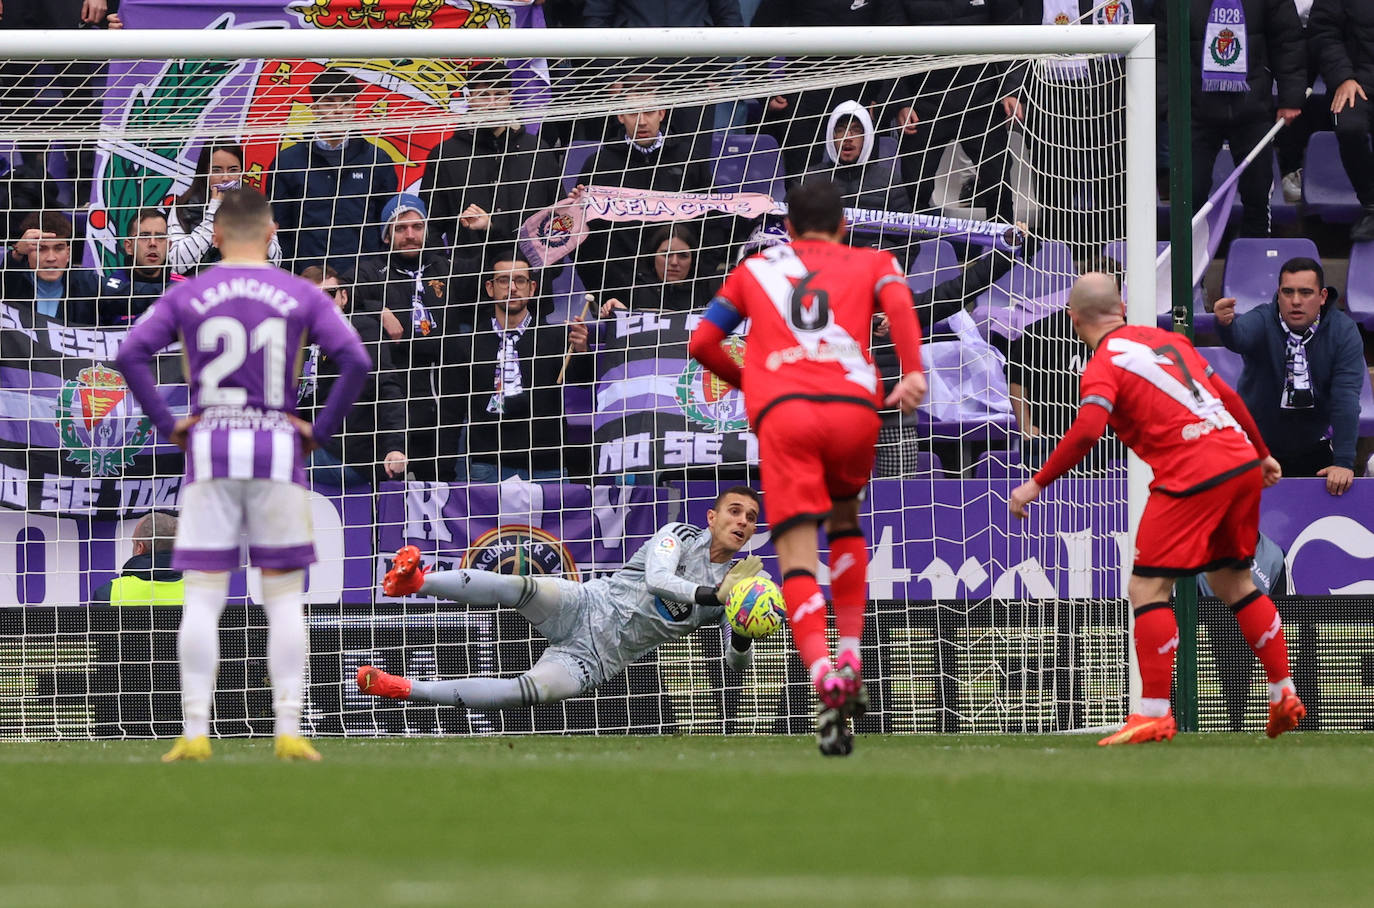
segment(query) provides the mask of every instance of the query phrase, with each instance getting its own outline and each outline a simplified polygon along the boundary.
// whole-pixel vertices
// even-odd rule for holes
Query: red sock
[[[789,623],[800,658],[808,670],[818,661],[829,657],[829,648],[825,637],[826,621],[825,601],[814,575],[806,571],[794,571],[784,578],[782,587]]]
[[[831,539],[829,562],[832,598],[836,627],[839,637],[862,638],[867,591],[866,576],[869,557],[864,537],[858,533]]]
[[[1290,676],[1288,653],[1280,617],[1271,598],[1257,590],[1233,606],[1240,629],[1264,667],[1269,683],[1278,682]]]
[[[1174,662],[1179,643],[1177,622],[1172,609],[1166,601],[1144,606],[1136,612],[1135,620],[1134,639],[1142,682],[1142,698],[1169,700]]]

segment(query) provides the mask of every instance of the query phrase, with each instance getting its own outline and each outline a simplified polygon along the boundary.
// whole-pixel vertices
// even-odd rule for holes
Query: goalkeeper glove
[[[737,672],[743,672],[748,668],[752,660],[752,639],[731,631],[730,642],[726,645],[724,655],[725,665],[730,669]]]
[[[750,580],[759,575],[762,567],[762,560],[758,556],[750,555],[735,563],[728,571],[716,590],[716,597],[723,606],[728,601],[731,590],[740,583]]]

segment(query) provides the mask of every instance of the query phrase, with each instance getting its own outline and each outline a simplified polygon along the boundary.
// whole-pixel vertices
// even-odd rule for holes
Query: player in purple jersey
[[[269,621],[268,666],[274,692],[276,755],[283,759],[319,760],[319,754],[299,733],[307,643],[303,614],[304,571],[315,559],[303,457],[339,429],[373,366],[359,338],[331,300],[313,284],[267,264],[267,246],[275,230],[267,200],[253,189],[237,189],[224,193],[212,231],[223,262],[172,288],[132,327],[115,360],[130,389],[161,434],[187,452],[187,483],[184,489],[172,564],[184,572],[185,600],[178,641],[185,731],[163,761],[209,758],[209,712],[218,660],[218,620],[226,600],[229,572],[240,568],[240,533],[248,535],[250,564],[263,570],[263,605]],[[297,383],[304,347],[313,342],[338,363],[340,374],[313,426],[296,416]],[[174,342],[180,342],[190,387],[190,415],[176,419],[157,389],[150,364],[155,353]]]

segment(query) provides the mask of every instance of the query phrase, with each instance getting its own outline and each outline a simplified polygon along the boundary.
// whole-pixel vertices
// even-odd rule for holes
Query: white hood
[[[839,162],[834,134],[838,121],[850,115],[855,116],[862,125],[864,131],[862,148],[856,164],[867,163],[872,154],[874,143],[874,126],[868,111],[861,103],[851,100],[842,103],[835,108],[829,119],[825,135],[824,149],[827,160],[834,165]]]

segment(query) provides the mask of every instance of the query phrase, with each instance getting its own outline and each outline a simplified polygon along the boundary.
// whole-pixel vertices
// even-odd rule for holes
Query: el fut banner
[[[177,496],[184,467],[181,451],[160,439],[111,362],[127,330],[76,328],[0,303],[0,505],[27,510],[66,513],[162,507]],[[156,366],[160,386],[174,412],[185,413],[188,401],[175,351],[158,356]]]
[[[746,464],[757,464],[757,441],[750,431],[742,394],[719,379],[687,354],[688,339],[702,316],[685,312],[619,312],[602,330],[597,357],[597,380],[593,422],[597,473],[606,474],[672,471],[707,468],[743,477]],[[744,337],[734,334],[727,340],[733,359],[743,363]]]
[[[395,162],[400,187],[416,190],[430,151],[459,124],[467,103],[463,90],[467,68],[478,61],[462,59],[200,60],[165,59],[111,62],[104,94],[104,134],[98,147],[88,231],[87,263],[108,272],[125,267],[119,239],[128,235],[137,210],[147,207],[167,208],[189,187],[205,137],[242,139],[245,183],[264,189],[280,147],[309,139],[313,130],[310,85],[325,68],[345,70],[362,85],[357,101],[361,117],[376,134],[364,134]],[[122,0],[119,11],[127,28],[237,29],[242,28],[304,29],[489,28],[543,27],[543,12],[532,0],[240,0],[226,3],[204,0]],[[547,68],[543,60],[510,61],[517,107],[543,102],[550,95]],[[434,120],[434,127],[414,127],[414,120]],[[389,132],[386,121],[401,124]]]

